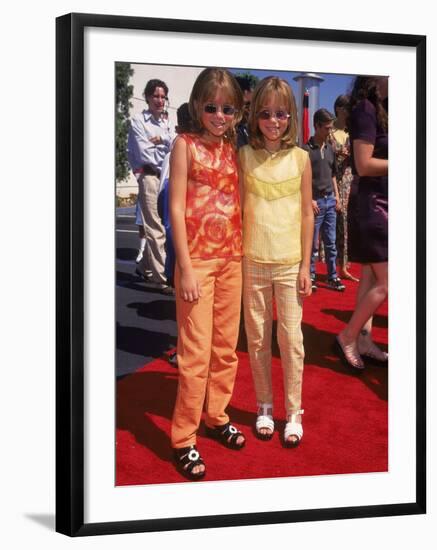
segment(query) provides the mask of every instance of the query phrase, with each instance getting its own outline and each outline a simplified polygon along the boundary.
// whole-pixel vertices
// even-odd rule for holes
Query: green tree
[[[249,81],[252,89],[255,88],[256,84],[258,83],[259,79],[256,75],[252,74],[250,71],[240,72],[235,73],[236,78],[237,76],[245,79]]]
[[[127,157],[127,145],[129,126],[129,110],[132,106],[130,99],[133,94],[133,86],[129,84],[129,80],[134,72],[129,63],[116,63],[116,182],[124,181],[128,177],[129,171],[129,165]]]

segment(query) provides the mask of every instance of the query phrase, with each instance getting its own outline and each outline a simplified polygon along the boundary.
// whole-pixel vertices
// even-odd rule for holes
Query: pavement
[[[116,209],[116,370],[117,378],[130,374],[156,358],[162,357],[168,351],[176,346],[177,335],[175,301],[174,296],[165,296],[159,291],[150,287],[135,274],[136,259],[139,244],[138,227],[135,223],[135,207],[122,207]]]

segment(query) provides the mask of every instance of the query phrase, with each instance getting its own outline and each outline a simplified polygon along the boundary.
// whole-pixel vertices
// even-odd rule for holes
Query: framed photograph
[[[414,514],[426,512],[425,291],[426,286],[425,227],[426,174],[425,170],[426,40],[423,36],[85,14],[68,14],[57,19],[57,336],[57,417],[56,530],[70,536],[78,536]],[[305,302],[302,329],[305,347],[305,372],[303,390],[305,437],[297,449],[286,449],[277,436],[267,443],[254,436],[256,405],[242,325],[237,350],[240,365],[228,412],[247,437],[246,446],[240,453],[225,452],[200,434],[209,475],[194,483],[179,475],[172,462],[170,430],[177,385],[177,365],[173,361],[177,332],[172,286],[156,289],[138,269],[141,262],[141,225],[136,208],[138,185],[126,156],[129,121],[147,108],[146,83],[155,78],[167,83],[165,115],[173,126],[178,126],[178,108],[187,101],[197,75],[206,67],[224,67],[235,76],[245,76],[256,81],[273,74],[288,82],[296,98],[300,146],[312,131],[311,117],[320,106],[333,112],[336,97],[348,93],[357,75],[388,76],[389,126],[389,297],[373,317],[375,340],[390,353],[389,366],[370,366],[361,377],[350,376],[330,350],[335,336],[352,315],[358,283],[347,280],[344,294],[333,292],[324,282],[323,246],[320,251],[320,290]],[[271,359],[274,378],[282,377],[278,348]],[[279,431],[285,413],[274,399]]]

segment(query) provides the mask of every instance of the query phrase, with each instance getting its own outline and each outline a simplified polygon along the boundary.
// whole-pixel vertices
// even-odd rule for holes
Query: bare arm
[[[355,139],[353,143],[354,160],[356,169],[359,176],[384,176],[388,175],[388,159],[380,159],[373,157],[374,145],[361,139]]]
[[[310,265],[314,225],[314,216],[312,202],[312,172],[310,159],[308,158],[302,175],[301,188],[301,229],[302,257],[298,279],[299,293],[303,296],[309,296],[311,292]]]
[[[194,272],[189,254],[185,221],[188,165],[188,152],[186,142],[182,139],[177,139],[172,150],[170,158],[170,215],[176,259],[181,276],[180,281],[180,294],[183,299],[191,302],[198,299],[201,294],[198,282]]]
[[[336,211],[337,211],[341,210],[340,197],[339,198],[338,186],[337,181],[335,176],[333,176],[332,179],[334,193],[336,200]]]

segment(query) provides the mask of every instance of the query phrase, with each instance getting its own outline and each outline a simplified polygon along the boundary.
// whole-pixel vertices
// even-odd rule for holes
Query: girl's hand
[[[319,208],[316,200],[312,200],[312,206],[314,214],[317,215],[319,214],[320,210]]]
[[[186,301],[190,302],[197,301],[201,296],[201,291],[199,283],[192,268],[181,271],[180,284],[180,294],[182,298]]]
[[[309,269],[300,268],[297,280],[298,287],[298,291],[301,297],[309,297],[312,293],[312,287]]]

